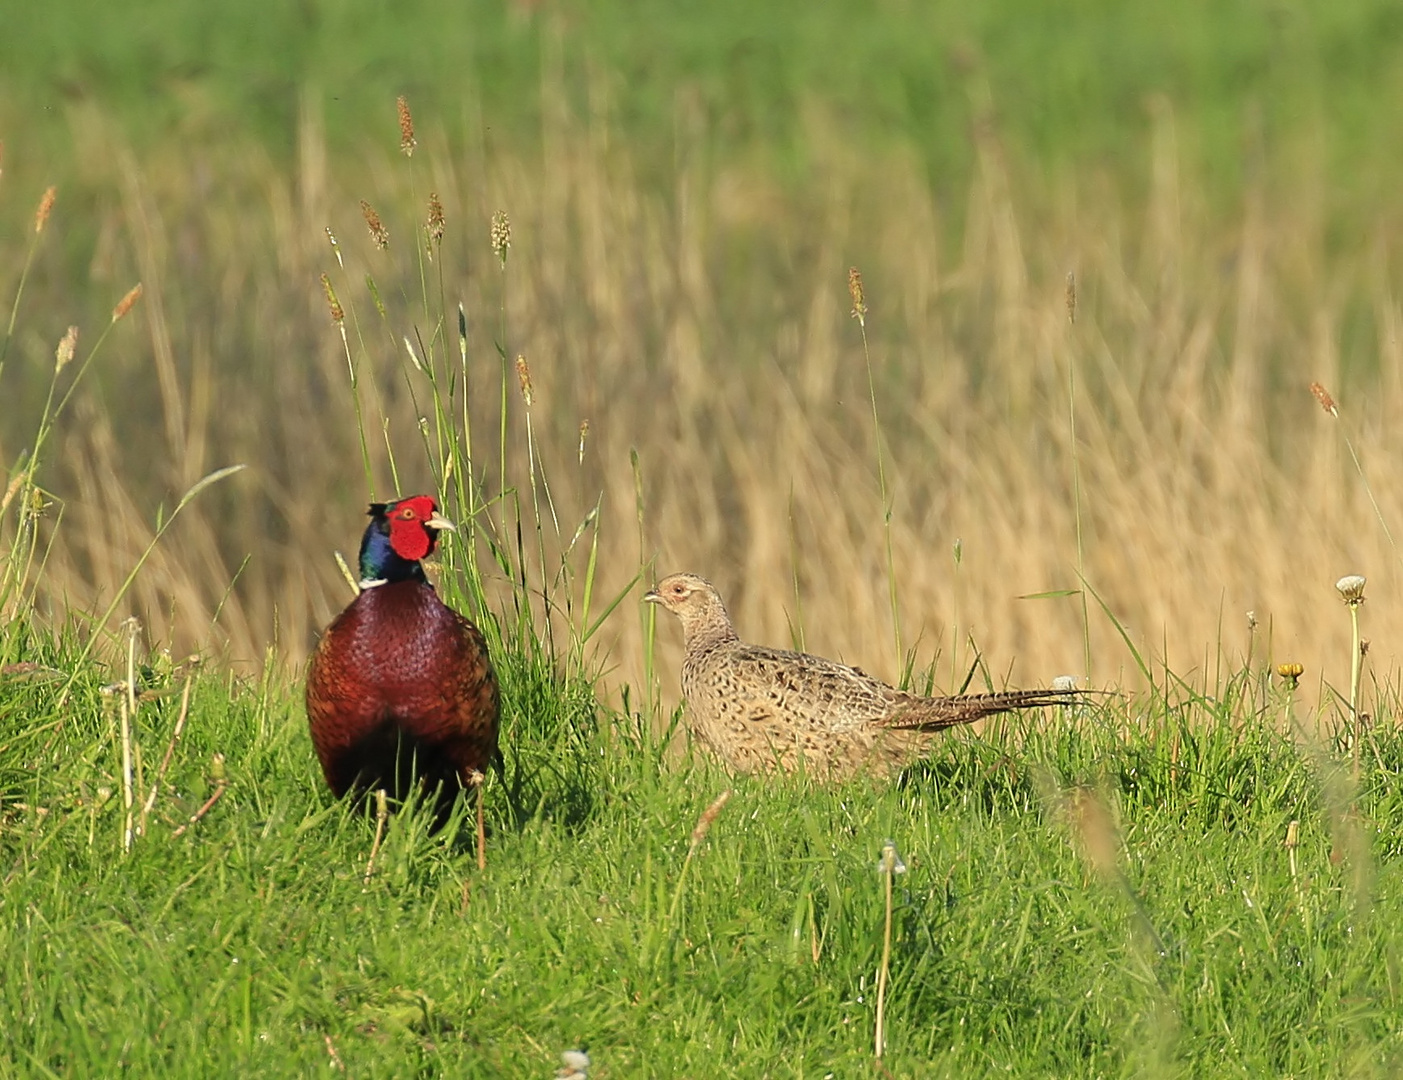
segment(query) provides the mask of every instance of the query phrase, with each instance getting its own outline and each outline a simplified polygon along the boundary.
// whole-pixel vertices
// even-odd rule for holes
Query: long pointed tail
[[[1095,691],[1035,689],[919,699],[894,713],[881,725],[892,729],[931,732],[972,722],[993,714],[1023,709],[1072,704]]]

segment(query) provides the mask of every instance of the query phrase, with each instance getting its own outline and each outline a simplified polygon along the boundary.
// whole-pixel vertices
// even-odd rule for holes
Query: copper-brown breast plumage
[[[383,584],[364,590],[328,628],[313,657],[307,679],[307,706],[313,742],[329,786],[339,797],[355,784],[386,787],[402,798],[410,749],[416,754],[418,774],[429,780],[466,782],[472,772],[485,772],[496,752],[500,713],[500,691],[481,633],[469,621],[443,604],[428,584],[413,580]]]

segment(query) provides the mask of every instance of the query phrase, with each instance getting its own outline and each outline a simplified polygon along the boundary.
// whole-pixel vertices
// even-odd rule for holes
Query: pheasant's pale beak
[[[437,530],[443,530],[456,532],[457,530],[455,525],[435,511],[433,515],[424,522],[425,526]]]
[[[653,603],[661,603],[664,599],[659,593],[654,590],[651,590],[644,595],[643,600],[644,602]]]

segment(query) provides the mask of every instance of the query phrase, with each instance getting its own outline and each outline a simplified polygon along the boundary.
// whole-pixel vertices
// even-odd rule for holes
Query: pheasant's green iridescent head
[[[389,503],[374,503],[368,508],[372,520],[362,539],[359,564],[362,585],[409,580],[425,580],[420,562],[434,550],[439,530],[455,531],[455,526],[440,515],[434,497],[418,494]]]

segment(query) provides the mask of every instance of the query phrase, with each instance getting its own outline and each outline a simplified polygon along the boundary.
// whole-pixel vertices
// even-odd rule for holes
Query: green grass
[[[394,95],[407,92],[422,116],[438,116],[464,153],[532,147],[541,133],[544,83],[563,94],[573,115],[615,126],[665,188],[675,158],[700,155],[716,164],[756,157],[794,182],[821,181],[826,162],[812,121],[817,113],[844,138],[870,148],[912,143],[940,195],[960,202],[975,158],[968,130],[992,109],[1015,150],[1046,165],[1074,163],[1125,176],[1143,168],[1127,150],[1150,128],[1151,100],[1161,95],[1179,111],[1180,137],[1206,175],[1214,177],[1220,209],[1231,210],[1262,152],[1288,168],[1300,143],[1324,140],[1341,204],[1386,197],[1400,163],[1391,127],[1403,66],[1403,17],[1389,0],[1341,0],[1330,5],[1190,2],[1168,7],[1089,0],[1059,2],[774,4],[550,3],[420,0],[393,6],[350,0],[293,5],[262,3],[214,10],[189,0],[147,0],[134,11],[67,1],[16,8],[0,43],[0,79],[14,126],[6,169],[27,172],[35,140],[61,145],[67,128],[34,121],[96,103],[140,147],[174,137],[193,147],[248,136],[282,163],[295,158],[300,97],[307,88],[325,104],[327,132],[337,155],[361,153],[376,121],[392,132]]]
[[[939,740],[929,758],[886,786],[859,781],[830,791],[801,779],[730,778],[699,756],[671,754],[627,719],[596,713],[587,696],[505,661],[507,756],[522,809],[512,812],[500,782],[490,784],[489,868],[477,872],[468,825],[431,837],[413,814],[393,818],[370,884],[363,883],[374,823],[329,797],[319,779],[295,685],[282,674],[244,685],[210,673],[196,681],[188,725],[148,828],[125,856],[115,705],[97,692],[98,671],[85,672],[71,703],[59,708],[53,685],[9,679],[0,684],[0,1007],[9,1018],[0,1069],[11,1075],[331,1075],[328,1040],[351,1075],[549,1076],[564,1048],[587,1047],[597,1076],[858,1076],[872,1071],[874,994],[884,915],[877,862],[885,838],[894,840],[910,870],[897,878],[886,1064],[893,1075],[1389,1075],[1403,1063],[1398,956],[1403,912],[1397,841],[1403,737],[1385,730],[1352,811],[1325,747],[1276,735],[1282,705],[1226,684],[1217,696],[1123,702]],[[179,692],[142,705],[136,725],[148,784],[178,712]],[[682,881],[681,870],[698,815],[722,789],[734,788]],[[228,790],[198,823],[173,836],[212,790],[209,762],[224,753]],[[1300,820],[1295,879],[1284,842],[1290,820]],[[29,655],[62,668],[70,653],[33,644]],[[178,692],[180,679],[151,672],[152,685]],[[1105,804],[1109,818],[1077,810]]]
[[[71,109],[72,135],[59,124],[7,134],[5,248],[32,269],[6,335],[8,432],[0,606],[0,1075],[550,1076],[561,1050],[584,1047],[596,1076],[852,1076],[874,1069],[875,996],[884,944],[884,881],[876,869],[885,841],[899,848],[883,1066],[891,1075],[1391,1075],[1403,1067],[1398,820],[1403,743],[1396,692],[1375,686],[1376,735],[1350,781],[1347,752],[1328,737],[1283,734],[1286,692],[1257,667],[1142,698],[955,732],[892,784],[728,777],[652,716],[652,629],[644,631],[643,683],[622,692],[629,588],[650,574],[657,524],[648,515],[699,525],[638,482],[639,551],[600,550],[601,473],[574,475],[569,463],[586,401],[604,448],[674,400],[671,382],[647,382],[655,344],[675,336],[647,323],[638,281],[671,281],[670,210],[654,261],[629,253],[627,232],[652,217],[578,218],[517,211],[544,204],[526,188],[542,172],[575,191],[614,187],[600,159],[563,153],[584,132],[629,149],[615,197],[581,212],[645,203],[699,171],[703,206],[732,190],[716,180],[736,161],[781,182],[783,215],[806,228],[726,234],[720,242],[678,229],[685,262],[715,284],[680,297],[713,314],[689,363],[770,357],[775,323],[817,301],[791,289],[816,233],[832,231],[818,274],[838,291],[848,261],[863,262],[864,224],[805,214],[827,184],[825,141],[906,148],[938,200],[1004,182],[969,183],[975,157],[1006,145],[1017,190],[1052,203],[1066,162],[1094,192],[1104,168],[1135,206],[1148,99],[1164,92],[1183,148],[1163,160],[1210,209],[1234,203],[1250,170],[1291,206],[1302,145],[1323,176],[1306,284],[1332,278],[1329,256],[1349,215],[1371,220],[1388,204],[1400,143],[1388,137],[1402,34],[1396,11],[1372,0],[1330,11],[1201,4],[1159,21],[1143,10],[1012,1],[982,7],[566,9],[525,20],[488,7],[299,7],[294,14],[153,4],[139,18],[71,7],[18,11],[0,43],[6,110]],[[291,569],[269,593],[275,627],[338,545],[342,501],[393,485],[436,490],[462,530],[443,552],[442,594],[483,624],[504,682],[506,781],[489,780],[490,864],[478,872],[469,828],[395,816],[369,875],[375,821],[331,799],[318,774],[293,673],[272,648],[256,680],[239,680],[220,658],[192,681],[189,715],[160,780],[186,685],[182,668],[146,656],[142,681],[153,692],[132,720],[135,817],[155,784],[154,811],[127,851],[121,700],[109,616],[140,610],[160,640],[162,617],[204,620],[172,581],[168,548],[198,568],[200,589],[226,590],[214,538]],[[199,495],[252,532],[200,531],[188,513],[167,539],[151,540],[145,476],[123,464],[110,426],[181,402],[169,447],[135,453],[166,472],[164,506],[208,471],[267,445],[263,483],[279,490],[276,514],[232,484]],[[146,275],[152,325],[203,328],[225,364],[279,390],[271,400],[196,368],[160,396],[126,322],[69,414],[42,404],[50,386],[66,401],[122,291]],[[307,112],[313,160],[323,117],[331,176],[373,196],[397,237],[393,255],[362,257],[353,197],[301,218],[281,211],[301,92],[321,97]],[[477,277],[435,247],[431,263],[410,228],[431,185],[474,191],[450,204],[472,268],[487,260],[485,200],[504,192],[517,221],[515,254]],[[907,337],[978,372],[988,350],[980,300],[1008,281],[975,259],[968,292],[949,293],[950,327],[894,319],[884,341]],[[65,499],[111,500],[86,552],[119,570],[78,617],[45,516]],[[577,308],[533,298],[507,333],[507,296],[627,297],[626,318],[564,322],[560,341],[532,336]],[[394,150],[393,95],[409,93],[423,130],[407,181],[371,180]],[[34,237],[21,187],[63,180],[79,158],[97,175],[64,187],[47,248]],[[93,239],[148,214],[177,261],[146,264]],[[1097,289],[1129,297],[1125,322],[1140,326],[1137,280],[1121,272],[1078,273],[1088,283],[1079,327],[1094,342]],[[1146,265],[1176,265],[1177,186],[1146,202],[1166,208]],[[192,417],[253,418],[254,439],[217,453]],[[896,312],[905,250],[868,275],[876,311]],[[1180,341],[1109,333],[1110,354],[1169,359]],[[695,454],[686,473],[703,521],[724,471]],[[114,148],[84,145],[114,116],[113,147],[131,147],[152,190],[143,199]],[[939,415],[902,412],[884,378],[867,383],[893,432]],[[315,277],[325,269],[347,309],[346,342],[326,323]],[[619,354],[621,367],[578,391],[595,355],[566,348],[577,337]],[[533,427],[510,365],[519,347],[541,380]],[[554,233],[608,238],[610,259],[544,246]],[[61,378],[52,350],[66,325],[81,321],[80,357]],[[506,145],[541,133],[541,111],[559,110],[542,140],[544,169]],[[1218,246],[1192,247],[1212,272],[1193,283],[1213,298],[1223,286]],[[769,397],[736,411],[738,434],[760,435]],[[1006,346],[1001,368],[1016,387],[1027,380],[1019,339]],[[861,209],[885,190],[843,180],[835,190]],[[598,692],[649,701],[644,716],[605,709]],[[93,439],[89,454],[57,469],[59,440]],[[909,584],[916,553],[886,563],[893,622],[899,561]],[[969,138],[970,124],[996,109],[999,139]],[[914,451],[891,456],[894,483],[928,459]],[[341,231],[348,267],[324,247],[324,220]],[[1308,657],[1323,672],[1325,623],[1313,624]],[[698,839],[698,816],[725,790],[732,797]],[[914,300],[948,294],[929,267]],[[456,297],[466,295],[470,336],[456,334]],[[345,369],[357,371],[365,412],[346,394]],[[278,442],[280,425],[313,431],[309,442]],[[895,213],[929,210],[922,185]],[[1090,442],[1080,462],[1106,493]],[[1372,339],[1365,313],[1341,337]],[[759,313],[735,330],[738,296]],[[932,247],[960,225],[931,224]]]

